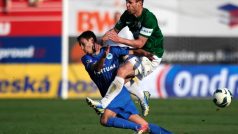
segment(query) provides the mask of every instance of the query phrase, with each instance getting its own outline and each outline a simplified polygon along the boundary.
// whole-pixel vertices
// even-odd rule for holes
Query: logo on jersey
[[[127,21],[126,20],[126,25],[130,25],[132,23]]]
[[[110,60],[111,59],[113,58],[113,55],[110,53],[108,53],[106,58]]]
[[[94,74],[99,74],[99,75],[104,73],[107,72],[108,72],[115,69],[116,67],[116,65],[114,63],[113,65],[106,67],[103,68],[99,71],[98,72],[94,71]]]
[[[91,63],[93,61],[90,59],[85,61],[87,62],[85,63]]]

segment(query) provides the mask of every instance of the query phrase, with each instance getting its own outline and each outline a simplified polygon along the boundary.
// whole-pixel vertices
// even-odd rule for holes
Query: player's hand
[[[100,50],[101,46],[99,44],[95,43],[93,47],[93,48],[96,52]]]
[[[110,46],[107,46],[103,56],[105,59],[106,57],[110,51]]]
[[[109,40],[109,35],[115,30],[112,29],[108,31],[103,35],[102,39],[104,43],[106,41]]]
[[[108,40],[109,40],[108,34],[107,33],[103,35],[102,40],[104,42]]]
[[[147,52],[146,56],[144,57],[146,57],[151,61],[152,61],[156,58],[154,58],[152,53]]]
[[[137,49],[136,51],[146,57],[151,61],[154,60],[153,54],[142,49]]]
[[[118,35],[115,31],[111,31],[108,35],[108,38],[113,41],[117,43],[120,43],[119,40],[120,37]]]

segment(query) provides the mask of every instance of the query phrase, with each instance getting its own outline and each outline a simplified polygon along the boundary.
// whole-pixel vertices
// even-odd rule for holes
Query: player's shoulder
[[[126,9],[122,15],[121,14],[121,19],[125,21],[132,20],[136,19],[135,18],[135,16],[131,14],[130,14]]]
[[[82,63],[85,64],[90,63],[92,61],[92,57],[91,56],[86,54],[87,55],[84,55],[81,59]]]
[[[86,56],[85,54],[82,58],[81,56],[81,60],[84,60],[90,58],[90,56],[86,54]]]
[[[128,11],[126,10],[125,10],[122,15],[124,17],[129,16],[130,15]]]
[[[143,8],[143,13],[142,11],[143,15],[147,18],[145,19],[156,19],[156,17],[151,11],[146,8]]]

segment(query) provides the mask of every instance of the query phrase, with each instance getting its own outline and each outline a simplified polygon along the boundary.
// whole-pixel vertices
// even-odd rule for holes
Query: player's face
[[[88,54],[92,54],[95,52],[93,50],[94,42],[93,38],[88,39],[88,40],[84,38],[81,38],[80,42],[82,43],[80,45],[83,51]]]
[[[126,0],[126,4],[127,10],[130,14],[136,14],[136,13],[140,7],[139,3],[140,5],[140,2],[136,0]]]

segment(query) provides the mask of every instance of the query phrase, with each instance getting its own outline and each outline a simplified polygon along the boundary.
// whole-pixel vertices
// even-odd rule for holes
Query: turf
[[[123,134],[132,134],[134,131],[121,129],[104,127],[99,124],[99,118],[91,108],[87,106],[84,100],[9,100],[0,100],[0,134]],[[211,100],[207,99],[206,100],[192,99],[174,99],[164,100],[152,99],[150,103],[151,110],[149,116],[145,118],[150,122],[158,124],[170,130],[176,134],[212,134],[210,133],[219,134],[237,134],[238,130],[238,111],[237,109],[238,105],[237,100],[233,100],[231,106],[223,109],[217,109],[214,105]]]

